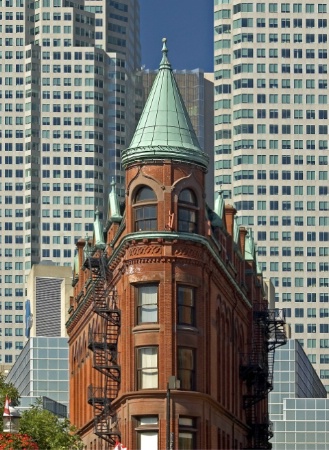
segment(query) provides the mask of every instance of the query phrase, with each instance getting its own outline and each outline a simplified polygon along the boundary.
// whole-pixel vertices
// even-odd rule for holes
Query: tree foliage
[[[2,441],[0,439],[0,449],[38,448],[45,450],[79,450],[83,448],[81,438],[75,433],[75,429],[70,423],[68,419],[61,419],[49,411],[42,408],[41,400],[29,409],[23,412],[20,421],[19,429],[20,435],[14,435],[11,433],[6,433],[0,434]],[[0,372],[0,412],[2,417],[6,396],[11,399],[11,405],[16,407],[19,403],[19,393],[13,384],[6,382],[5,375]],[[19,440],[27,441],[31,437],[30,446],[23,447],[19,446]],[[0,432],[3,428],[3,421],[0,419]],[[34,443],[38,445],[33,447]]]
[[[20,421],[20,432],[28,434],[38,445],[41,450],[69,450],[67,449],[74,450],[82,449],[83,445],[80,437],[75,433],[75,429],[70,423],[68,419],[61,419],[49,411],[43,409],[39,402],[30,409],[23,412]]]
[[[4,406],[6,397],[8,394],[8,397],[11,401],[11,405],[16,407],[19,403],[19,393],[15,386],[11,383],[6,382],[5,379],[5,375],[2,373],[0,373],[0,411],[1,417],[3,416]],[[0,428],[1,432],[3,429],[3,424],[1,419],[0,424],[1,422]]]

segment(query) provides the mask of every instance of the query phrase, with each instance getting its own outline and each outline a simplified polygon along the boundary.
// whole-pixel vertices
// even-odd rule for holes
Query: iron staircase
[[[99,316],[101,328],[100,332],[90,330],[88,338],[88,347],[93,353],[93,368],[99,371],[103,376],[101,386],[96,386],[90,385],[88,388],[88,403],[93,406],[94,412],[94,433],[111,445],[115,445],[116,441],[120,439],[120,433],[117,428],[116,412],[112,405],[112,403],[118,395],[121,379],[121,369],[119,363],[119,358],[117,345],[121,322],[121,315],[118,306],[118,296],[116,290],[111,287],[111,279],[112,275],[107,266],[107,260],[103,253],[99,255],[91,255],[85,259],[84,267],[90,271],[91,282],[88,287],[89,293],[92,297],[93,301],[93,311]]]
[[[268,449],[272,447],[268,440],[273,436],[272,429],[272,423],[266,418],[257,416],[257,403],[266,398],[273,387],[274,352],[276,348],[285,344],[287,339],[285,333],[285,320],[281,311],[275,310],[269,310],[262,304],[254,305],[253,320],[253,345],[251,353],[241,355],[240,374],[241,378],[246,384],[246,393],[243,398],[243,406],[246,412],[246,418],[251,431],[250,436],[250,444],[249,448],[256,449]]]

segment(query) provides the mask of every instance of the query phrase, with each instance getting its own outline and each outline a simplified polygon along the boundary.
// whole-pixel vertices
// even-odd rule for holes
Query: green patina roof
[[[88,257],[90,252],[89,245],[89,239],[88,235],[86,235],[85,240],[85,245],[83,249],[84,259],[84,260]]]
[[[95,215],[95,219],[93,227],[93,236],[96,248],[105,248],[105,243],[104,238],[103,227],[100,221],[99,216],[99,212],[100,211],[96,210]]]
[[[254,240],[253,238],[251,229],[249,229],[247,235],[246,234],[245,247],[245,260],[254,260],[254,256],[255,248]]]
[[[210,210],[210,207],[208,213],[208,217],[211,222],[212,227],[218,227],[223,228],[223,218],[224,204],[224,200],[221,192],[217,192],[217,195],[215,201],[215,205],[214,210]]]
[[[79,274],[80,267],[79,266],[79,258],[77,253],[74,257],[74,265],[73,263],[74,271],[74,276],[78,276]]]
[[[262,270],[260,265],[258,259],[257,249],[255,247],[255,257],[256,267],[256,271],[257,275],[262,275]]]
[[[122,151],[122,162],[124,166],[139,160],[168,159],[182,160],[192,162],[207,168],[208,164],[208,157],[201,149],[178,87],[172,71],[171,65],[167,57],[166,39],[163,39],[163,56],[160,65],[158,74],[155,80],[129,148]]]
[[[218,191],[215,199],[214,210],[218,216],[222,219],[223,219],[224,208],[225,204],[224,199],[222,193],[222,191]]]
[[[109,194],[108,209],[108,221],[112,223],[113,222],[121,222],[122,218],[121,211],[120,213],[120,208],[119,199],[117,195],[116,190],[114,178],[113,178],[111,182],[111,190]]]
[[[238,224],[238,219],[235,215],[234,217],[233,230],[233,239],[235,244],[238,244],[239,242],[239,230],[240,228]]]

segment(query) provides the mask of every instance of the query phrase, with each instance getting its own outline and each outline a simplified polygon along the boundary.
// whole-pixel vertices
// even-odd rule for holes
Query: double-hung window
[[[195,390],[196,386],[195,377],[195,350],[192,348],[182,347],[178,347],[178,378],[180,381],[180,388],[183,390]]]
[[[134,202],[134,231],[155,231],[157,228],[157,198],[154,192],[150,187],[144,186],[139,189],[135,197]]]
[[[178,285],[177,288],[177,321],[179,325],[185,325],[196,326],[195,300],[195,293],[196,289],[194,287],[182,285]]]
[[[158,346],[150,346],[148,347],[141,347],[137,348],[137,381],[138,389],[158,389]]]
[[[196,418],[186,417],[181,416],[179,419],[179,430],[178,449],[192,449],[196,448],[196,434],[197,430],[196,425]]]
[[[195,195],[190,189],[183,189],[179,195],[178,200],[178,231],[192,233],[197,233],[197,203]]]
[[[143,450],[158,449],[158,434],[159,422],[157,416],[147,416],[143,417],[137,417],[137,425],[136,429],[137,435],[137,441],[138,449]]]
[[[150,323],[156,323],[158,320],[158,284],[145,284],[137,286],[137,324]]]

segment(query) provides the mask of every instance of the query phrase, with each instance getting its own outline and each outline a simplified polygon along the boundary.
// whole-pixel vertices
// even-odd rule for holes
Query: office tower
[[[33,266],[27,278],[26,287],[27,298],[25,308],[25,335],[27,338],[32,337],[67,337],[65,324],[67,320],[70,301],[70,297],[72,294],[72,269],[69,267],[57,266],[46,264],[39,264]]]
[[[194,129],[201,147],[209,157],[208,171],[206,177],[206,198],[207,204],[212,208],[214,204],[214,157],[213,124],[214,120],[213,109],[214,97],[213,74],[205,73],[200,69],[192,70],[173,70],[174,76],[183,99]],[[145,104],[158,71],[145,69],[141,72],[143,83],[143,104]]]
[[[1,30],[0,50],[1,54],[0,125],[1,196],[2,206],[0,221],[2,246],[0,266],[2,321],[1,331],[3,338],[0,359],[2,363],[12,363],[17,352],[13,349],[24,341],[22,322],[15,322],[16,315],[20,316],[23,307],[25,279],[33,265],[43,260],[52,260],[57,265],[71,265],[75,240],[91,231],[96,207],[101,217],[106,217],[108,191],[112,176],[119,187],[119,195],[123,195],[123,173],[119,159],[120,149],[126,147],[135,127],[134,86],[136,79],[134,72],[140,65],[139,22],[139,0],[106,1],[62,0],[27,1],[23,0],[4,0],[0,2]],[[129,110],[125,105],[129,100]]]
[[[121,153],[126,173],[126,188],[127,196],[124,213],[120,208],[114,185],[110,195],[110,209],[106,232],[96,221],[93,239],[78,241],[74,279],[74,290],[67,327],[69,338],[70,369],[70,417],[87,447],[100,448],[102,440],[113,446],[118,438],[127,448],[149,449],[268,448],[269,424],[267,417],[267,395],[271,384],[273,367],[267,354],[286,340],[282,331],[283,322],[278,320],[274,310],[269,311],[262,276],[258,274],[253,240],[245,228],[237,228],[234,207],[225,205],[221,196],[217,195],[214,211],[206,206],[204,191],[208,158],[199,145],[167,58],[165,41],[160,67],[130,146]]]
[[[221,190],[240,213],[241,224],[252,228],[258,247],[258,258],[265,275],[271,278],[276,287],[276,306],[285,309],[287,321],[292,324],[292,336],[300,341],[318,373],[329,362],[328,325],[329,248],[328,155],[328,45],[327,41],[329,16],[327,4],[323,2],[239,2],[217,0],[215,4],[215,190]]]

